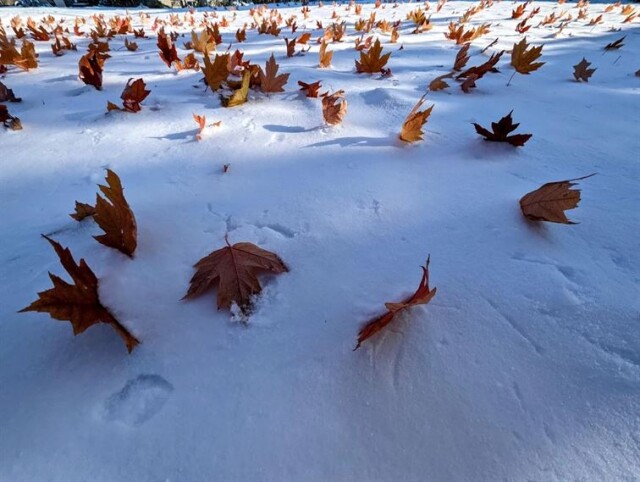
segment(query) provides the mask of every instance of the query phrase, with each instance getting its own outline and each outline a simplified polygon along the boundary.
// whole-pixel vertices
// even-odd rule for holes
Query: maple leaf
[[[198,36],[193,30],[191,33],[192,40],[191,42],[191,46],[195,51],[206,55],[210,52],[215,50],[217,45],[215,40],[208,30],[203,30]]]
[[[12,102],[17,103],[22,101],[22,99],[15,96],[13,90],[7,87],[4,83],[0,82],[0,102]]]
[[[311,33],[307,32],[304,32],[300,37],[296,38],[296,43],[304,45],[308,44],[307,43],[311,38]]]
[[[295,53],[296,39],[288,40],[290,39],[286,38],[284,40],[286,45],[286,49],[287,55],[288,58],[293,57]]]
[[[240,105],[247,102],[250,84],[252,75],[250,69],[243,70],[241,85],[238,89],[236,89],[230,97],[221,96],[221,102],[224,107],[232,107]]]
[[[520,206],[523,214],[527,219],[535,221],[543,221],[566,224],[576,224],[568,219],[564,211],[574,209],[578,204],[580,200],[580,189],[570,189],[577,184],[575,181],[581,180],[591,177],[595,174],[568,180],[547,183],[534,191],[527,194],[520,199]]]
[[[333,55],[333,51],[327,51],[327,43],[323,41],[320,47],[319,52],[319,64],[320,68],[326,68],[330,67]]]
[[[138,78],[132,83],[130,78],[121,95],[121,100],[122,98],[124,107],[122,110],[116,105],[108,101],[107,107],[107,111],[120,110],[133,113],[139,112],[141,109],[140,103],[149,95],[150,91],[146,89],[146,85],[142,78]]]
[[[508,135],[519,127],[519,123],[513,123],[512,114],[513,110],[507,115],[502,118],[497,122],[491,122],[492,132],[489,131],[483,127],[476,123],[473,124],[477,133],[483,136],[487,141],[498,142],[506,142],[516,147],[523,146],[532,136],[532,134],[520,134]]]
[[[12,130],[21,130],[22,126],[21,122],[19,118],[11,115],[8,110],[7,106],[0,104],[0,121],[4,126],[6,128]]]
[[[135,218],[124,196],[122,186],[119,178],[113,170],[107,169],[106,181],[108,186],[98,185],[105,198],[97,194],[95,208],[92,214],[95,221],[106,234],[93,237],[97,241],[106,246],[117,249],[132,258],[137,245],[137,227]],[[71,216],[75,219],[80,220],[87,216]],[[76,214],[78,214],[78,205],[76,201]]]
[[[461,71],[465,66],[470,58],[468,52],[470,47],[470,43],[465,43],[458,52],[455,59],[453,70],[457,71]]]
[[[588,67],[592,64],[585,59],[587,58],[583,58],[581,62],[573,66],[574,70],[573,75],[577,82],[582,81],[588,82],[589,79],[597,69],[595,68],[592,69]]]
[[[422,267],[423,273],[419,286],[414,294],[408,297],[401,302],[397,303],[387,302],[385,305],[387,312],[382,315],[371,320],[358,332],[357,344],[353,351],[358,349],[364,341],[379,332],[392,322],[397,314],[406,309],[414,306],[428,304],[436,294],[437,288],[430,289],[429,284],[429,272],[430,256],[426,262],[424,267]]]
[[[432,105],[428,108],[422,111],[419,110],[425,102],[426,93],[419,100],[408,115],[403,124],[399,138],[406,142],[414,142],[423,139],[423,134],[422,127],[427,121],[433,109],[434,105]]]
[[[129,42],[127,38],[125,38],[124,43],[124,44],[127,49],[128,50],[133,52],[138,50],[138,44],[135,42]]]
[[[185,56],[182,62],[179,61],[175,62],[175,66],[178,71],[187,70],[193,70],[197,72],[200,71],[200,65],[198,60],[195,56],[193,51]]]
[[[239,29],[237,30],[235,35],[237,42],[239,42],[240,43],[245,41],[246,39],[246,30],[244,27],[243,29]]]
[[[71,213],[70,216],[77,221],[81,221],[86,218],[95,215],[95,207],[89,204],[76,201],[75,204],[75,209],[74,213]]]
[[[495,67],[500,59],[504,52],[503,51],[496,53],[492,54],[490,58],[484,63],[478,66],[473,66],[461,73],[455,78],[459,79],[463,79],[467,78],[471,76],[475,76],[475,80],[482,78],[486,73],[493,72],[499,72]]]
[[[170,68],[174,62],[182,60],[178,56],[175,45],[171,39],[170,36],[165,33],[163,28],[158,33],[157,42],[157,46],[160,50],[159,54],[160,58],[164,61],[166,65]]]
[[[606,45],[604,48],[605,51],[614,50],[620,49],[624,45],[623,41],[625,40],[626,36],[624,36],[619,39]]]
[[[448,73],[437,77],[430,82],[428,88],[431,91],[436,91],[443,90],[449,87],[449,85],[444,79],[450,78],[454,75],[452,73]]]
[[[327,124],[332,125],[340,124],[347,112],[347,102],[344,96],[344,90],[339,90],[330,95],[324,95],[322,99],[322,110],[324,119]]]
[[[321,81],[317,81],[312,83],[306,83],[302,81],[298,81],[298,85],[301,86],[301,91],[306,92],[306,97],[315,98],[319,97],[319,90],[321,87]]]
[[[94,86],[98,90],[102,90],[102,79],[103,69],[105,61],[109,56],[108,54],[102,54],[95,50],[90,50],[88,53],[82,56],[79,62],[79,77],[85,84]]]
[[[198,131],[195,136],[196,141],[202,141],[202,135],[204,130],[207,126],[206,121],[206,116],[202,115],[202,116],[194,113],[193,118],[198,126]],[[209,125],[217,127],[221,125],[222,121],[218,121]]]
[[[518,73],[526,75],[538,69],[546,63],[544,62],[533,62],[541,56],[543,46],[527,48],[530,46],[526,41],[526,36],[518,43],[514,45],[511,57],[511,64]]]
[[[14,65],[23,70],[27,70],[37,68],[38,64],[38,55],[35,51],[35,47],[33,43],[25,39],[22,44],[20,51],[17,50],[14,39],[10,41],[5,38],[0,37],[0,67],[8,65]]]
[[[283,86],[287,83],[290,74],[289,73],[277,75],[279,67],[273,54],[266,62],[265,70],[264,72],[260,66],[259,74],[260,82],[260,88],[263,93],[269,93],[284,92]]]
[[[269,272],[277,274],[287,272],[288,268],[277,254],[264,250],[249,242],[242,242],[230,245],[225,236],[226,246],[213,252],[199,260],[194,266],[196,271],[191,280],[189,289],[183,299],[190,299],[198,297],[211,288],[217,286],[217,308],[230,309],[233,302],[237,305],[244,314],[250,314],[252,297],[260,293],[262,288],[256,274],[263,272]]]
[[[218,90],[224,82],[228,79],[229,73],[228,67],[230,55],[229,53],[217,55],[212,63],[207,53],[204,57],[204,66],[203,71],[205,82],[213,92],[214,91]]]
[[[38,299],[25,308],[19,311],[20,313],[31,311],[48,313],[54,319],[64,321],[70,321],[75,335],[82,333],[88,328],[99,323],[105,323],[110,325],[124,341],[129,353],[141,342],[122,325],[100,301],[98,290],[98,279],[82,258],[77,265],[68,247],[64,249],[59,243],[44,235],[43,236],[53,247],[62,265],[73,280],[73,284],[68,283],[56,275],[48,273],[54,287],[38,294]]]
[[[359,73],[375,73],[384,71],[384,67],[387,63],[391,54],[391,52],[381,55],[383,49],[378,38],[367,52],[361,51],[360,54],[360,61],[355,60],[356,70]]]

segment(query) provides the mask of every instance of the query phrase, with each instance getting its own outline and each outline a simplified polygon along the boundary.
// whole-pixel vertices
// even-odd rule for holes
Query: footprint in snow
[[[165,379],[158,375],[144,374],[128,381],[123,388],[109,397],[104,404],[104,419],[108,421],[117,422],[133,427],[141,425],[157,414],[165,404],[173,390],[173,386]]]

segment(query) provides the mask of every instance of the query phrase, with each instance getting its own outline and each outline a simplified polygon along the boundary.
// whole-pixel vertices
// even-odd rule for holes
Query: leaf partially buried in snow
[[[190,282],[189,290],[183,299],[191,299],[199,296],[211,288],[217,286],[217,308],[231,309],[232,303],[236,303],[243,313],[248,314],[251,308],[252,296],[261,292],[261,286],[256,274],[261,272],[282,273],[289,271],[278,255],[260,248],[252,243],[242,242],[231,245],[225,240],[228,245],[211,253],[200,260],[195,264],[196,272]]]
[[[436,288],[430,289],[429,284],[429,270],[430,258],[428,258],[424,267],[422,267],[423,275],[418,288],[415,293],[407,298],[403,301],[398,303],[387,302],[385,305],[388,311],[382,315],[371,320],[358,332],[357,344],[353,351],[358,349],[364,341],[379,332],[392,322],[398,313],[408,308],[419,305],[427,304],[432,300],[436,293]]]
[[[432,105],[426,109],[421,111],[419,110],[425,102],[426,93],[417,103],[410,112],[403,124],[400,135],[399,134],[400,139],[406,142],[414,142],[423,139],[423,134],[422,127],[427,121],[433,109],[434,105]]]
[[[523,214],[527,219],[535,221],[543,221],[566,224],[576,224],[567,218],[565,211],[576,208],[580,200],[580,189],[570,189],[577,184],[575,181],[583,180],[596,174],[592,174],[583,177],[567,180],[547,183],[536,190],[527,194],[520,199],[520,204]]]
[[[82,258],[77,265],[68,247],[64,248],[51,238],[44,236],[53,247],[63,266],[73,280],[73,284],[69,284],[57,276],[49,273],[54,288],[38,293],[38,299],[19,312],[31,311],[48,313],[52,318],[71,322],[74,335],[80,334],[93,325],[100,323],[105,323],[111,325],[125,343],[129,353],[140,343],[138,339],[130,333],[128,329],[120,323],[100,301],[98,290],[98,279]]]

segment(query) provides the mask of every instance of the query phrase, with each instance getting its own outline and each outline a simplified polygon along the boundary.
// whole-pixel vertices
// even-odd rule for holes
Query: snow
[[[557,38],[553,27],[534,27],[525,35],[532,45],[544,44],[541,70],[506,83],[513,72],[505,53],[496,74],[485,75],[471,94],[464,94],[453,80],[448,90],[427,94],[427,105],[435,104],[423,142],[407,146],[396,138],[405,117],[434,78],[448,71],[459,48],[442,34],[473,2],[448,2],[438,14],[431,3],[433,31],[411,36],[412,24],[403,21],[398,45],[379,33],[393,76],[356,75],[353,24],[359,16],[336,7],[349,26],[345,42],[329,46],[335,51],[332,69],[318,69],[316,18],[328,25],[334,7],[312,5],[309,20],[303,20],[298,7],[280,7],[283,18],[298,14],[299,33],[313,31],[311,52],[287,59],[283,37],[292,35],[284,26],[279,39],[247,30],[247,42],[237,45],[252,62],[263,65],[272,52],[290,78],[283,94],[251,94],[248,104],[228,110],[199,82],[202,73],[170,71],[158,56],[153,32],[136,53],[124,50],[121,35],[112,41],[101,92],[77,79],[77,63],[89,40],[73,37],[79,50],[54,59],[47,42],[36,42],[41,67],[28,72],[11,71],[1,80],[24,100],[8,109],[22,120],[24,131],[0,133],[0,260],[0,481],[317,481],[640,480],[640,298],[639,189],[640,66],[638,21],[623,25],[617,8],[595,27],[573,20]],[[227,232],[231,242],[248,241],[280,254],[291,272],[263,279],[264,289],[247,324],[234,322],[230,313],[215,310],[215,293],[182,303],[196,260],[222,246]],[[16,314],[50,286],[47,271],[66,276],[41,232],[51,236],[87,262],[100,279],[101,300],[143,342],[130,356],[112,328],[99,325],[74,338],[69,325],[38,313]],[[68,217],[76,200],[91,203],[108,166],[119,174],[140,228],[134,260],[91,239],[100,231],[91,219],[78,224]],[[522,218],[518,199],[544,183],[594,173],[598,175],[580,182],[582,201],[568,216],[579,225],[534,224]],[[431,254],[431,282],[439,291],[431,304],[405,312],[397,322],[353,352],[357,332],[366,321],[417,288],[426,255]],[[509,2],[500,2],[474,16],[470,25],[491,22],[491,33],[472,43],[470,66],[519,41]],[[345,89],[349,109],[342,127],[324,127],[319,100],[302,97],[296,81],[322,80],[324,90]],[[534,135],[522,149],[482,141],[470,123],[489,125],[512,110],[520,132]],[[116,103],[128,78],[143,77],[151,91],[139,114],[105,113],[108,99]],[[108,16],[125,11],[105,9],[3,9],[0,14],[5,26],[13,15],[87,17],[98,11]],[[588,83],[574,82],[572,66],[585,57],[598,69]],[[196,142],[193,112],[223,123]],[[377,19],[400,20],[419,3],[377,9]],[[532,25],[554,10],[578,14],[574,4],[535,3],[541,10]],[[229,27],[220,29],[226,46],[249,15],[243,8]],[[603,46],[626,34],[625,45],[619,51],[603,52]],[[592,4],[589,19],[602,12],[605,4]],[[375,5],[365,3],[361,17],[367,18]],[[168,17],[168,11],[146,10],[152,16]],[[480,54],[497,37],[499,43]]]

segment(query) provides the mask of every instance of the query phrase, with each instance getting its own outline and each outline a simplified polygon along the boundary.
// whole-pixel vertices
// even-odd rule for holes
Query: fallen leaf
[[[360,61],[355,61],[356,69],[357,73],[372,73],[383,72],[384,68],[388,61],[391,54],[391,52],[381,55],[383,49],[378,38],[367,52],[361,51],[360,54]]]
[[[135,42],[129,42],[127,38],[125,38],[124,43],[124,44],[127,49],[128,50],[133,52],[138,50],[138,44]]]
[[[279,66],[276,61],[273,53],[266,63],[264,72],[260,66],[259,72],[260,84],[260,88],[263,93],[270,93],[285,92],[283,87],[287,82],[290,74],[289,73],[277,75]]]
[[[133,113],[139,112],[141,109],[140,103],[150,94],[150,90],[146,90],[146,85],[143,79],[139,78],[132,82],[130,78],[121,95],[121,99],[123,100],[123,109],[121,109],[109,101],[107,107],[108,111],[117,110],[121,110]]]
[[[53,247],[62,265],[73,280],[73,284],[68,283],[59,277],[49,272],[49,276],[53,284],[53,288],[38,293],[38,299],[25,308],[19,311],[20,313],[31,311],[48,313],[55,320],[70,321],[75,335],[82,333],[88,328],[99,323],[109,324],[124,341],[129,353],[141,342],[123,325],[122,325],[100,301],[98,287],[98,279],[82,258],[77,265],[68,247],[64,248],[58,243],[49,237],[42,235]]]
[[[16,131],[17,130],[22,130],[22,126],[21,122],[19,118],[11,115],[8,110],[7,106],[3,104],[0,104],[0,123],[2,123],[5,128]]]
[[[443,79],[451,78],[453,74],[449,73],[437,77],[431,81],[428,87],[429,91],[436,91],[443,90],[449,87],[449,84]]]
[[[333,55],[333,51],[327,51],[327,43],[323,41],[320,46],[319,53],[319,64],[320,68],[326,68],[330,67]]]
[[[321,87],[321,81],[317,81],[312,83],[306,83],[298,80],[298,85],[302,87],[300,90],[306,93],[306,97],[315,98],[319,97],[319,90]]]
[[[615,50],[619,49],[624,46],[623,40],[624,41],[626,37],[627,36],[624,36],[619,39],[606,45],[604,48],[605,51],[611,50]]]
[[[532,134],[522,134],[508,135],[519,127],[519,123],[513,124],[512,111],[508,115],[503,117],[497,122],[491,122],[492,132],[489,131],[483,127],[476,123],[473,124],[477,133],[483,136],[487,141],[498,142],[506,142],[516,147],[524,145],[532,136]]]
[[[414,306],[428,304],[436,294],[437,288],[430,289],[429,284],[429,272],[430,256],[426,262],[425,266],[421,267],[423,271],[423,275],[418,288],[415,293],[399,303],[385,303],[386,313],[369,321],[358,333],[357,344],[353,351],[358,349],[364,341],[379,332],[392,322],[397,314],[406,309]]]
[[[240,88],[236,89],[230,97],[221,96],[221,102],[224,107],[232,107],[240,105],[247,102],[249,90],[251,79],[251,71],[248,69],[243,71],[241,84]]]
[[[94,86],[98,90],[102,90],[102,77],[104,64],[109,55],[107,54],[101,53],[95,50],[91,50],[87,54],[83,55],[79,61],[79,77],[85,84]]]
[[[589,79],[597,69],[593,68],[593,69],[588,67],[592,64],[585,59],[587,58],[583,58],[581,62],[573,66],[574,70],[573,75],[577,82],[582,81],[588,82]]]
[[[534,191],[527,194],[520,199],[520,205],[523,215],[528,219],[534,221],[543,221],[566,224],[576,224],[567,218],[565,211],[576,208],[580,200],[580,189],[571,189],[577,181],[592,177],[594,174],[582,177],[568,180],[547,183]]]
[[[339,90],[330,95],[325,95],[322,99],[322,107],[323,117],[326,123],[330,125],[336,125],[341,123],[347,111],[347,102],[344,96],[344,90]]]
[[[518,73],[526,75],[538,69],[546,63],[544,62],[533,62],[541,56],[543,46],[527,48],[530,46],[526,41],[526,36],[518,43],[514,45],[511,58],[511,64]]]
[[[256,274],[263,272],[268,272],[277,274],[287,272],[288,268],[276,254],[265,250],[249,242],[242,242],[231,245],[225,237],[226,246],[213,252],[199,260],[194,266],[196,271],[191,280],[189,289],[183,299],[190,299],[198,297],[211,288],[218,286],[217,301],[217,308],[230,309],[233,302],[237,305],[244,314],[250,314],[252,297],[260,293],[262,288]]]
[[[157,42],[157,46],[160,50],[159,55],[165,64],[170,68],[174,62],[182,60],[178,56],[175,45],[171,39],[169,35],[164,32],[164,29],[161,29],[158,33]]]
[[[228,78],[229,74],[228,66],[230,55],[229,53],[216,55],[216,56],[212,64],[207,52],[204,57],[204,66],[203,71],[205,82],[212,91],[217,91]]]
[[[419,110],[425,102],[426,95],[425,93],[413,108],[403,123],[399,138],[406,142],[414,142],[419,140],[423,140],[423,134],[422,127],[427,121],[433,109],[434,105],[432,105],[428,108],[422,111]]]
[[[70,214],[70,216],[77,221],[81,221],[86,218],[91,217],[95,214],[95,207],[89,204],[76,201],[75,204],[75,212]]]
[[[22,101],[22,99],[15,96],[13,90],[8,88],[4,83],[0,82],[0,102],[12,102],[17,103]]]
[[[132,258],[137,245],[137,227],[135,217],[124,196],[122,186],[119,178],[113,170],[107,169],[106,181],[107,185],[99,185],[98,187],[105,197],[104,198],[97,194],[96,198],[95,211],[93,215],[95,221],[105,234],[94,237],[99,243],[118,250]]]
[[[468,53],[470,47],[470,43],[467,43],[459,50],[455,58],[453,70],[457,71],[461,71],[465,67],[470,57]]]

